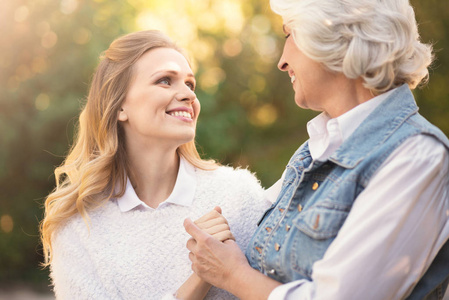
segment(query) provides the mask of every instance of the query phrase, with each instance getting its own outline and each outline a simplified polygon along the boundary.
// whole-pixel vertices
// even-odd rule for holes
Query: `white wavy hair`
[[[428,80],[428,68],[433,59],[432,46],[421,43],[414,12],[408,0],[270,0],[272,10],[283,18],[285,26],[289,28],[296,44],[301,51],[310,58],[321,63],[332,71],[343,73],[347,77],[353,79],[361,77],[364,81],[364,85],[375,94],[379,94],[406,83],[412,90],[419,84]]]

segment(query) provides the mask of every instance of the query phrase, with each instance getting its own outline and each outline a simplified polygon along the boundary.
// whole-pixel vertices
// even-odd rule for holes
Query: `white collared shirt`
[[[272,291],[268,300],[333,299],[400,299],[409,294],[419,279],[424,273],[441,247],[449,237],[449,156],[444,146],[432,137],[420,135],[408,139],[390,155],[373,176],[367,187],[357,198],[344,224],[322,259],[316,262],[313,267],[312,281],[300,280],[282,285]],[[388,92],[361,104],[337,118],[333,119],[322,113],[309,122],[307,128],[310,136],[309,147],[313,159],[324,161],[344,142],[375,108],[387,98]],[[277,195],[282,187],[282,178],[269,189],[271,195]]]
[[[324,161],[347,139],[371,112],[391,94],[395,90],[391,90],[359,105],[353,109],[336,118],[332,119],[325,113],[322,113],[307,123],[307,129],[309,136],[309,148],[313,160]]]
[[[181,157],[180,160],[178,173],[175,185],[173,190],[169,197],[164,201],[160,203],[156,210],[166,205],[173,204],[183,206],[190,206],[194,199],[196,187],[196,181],[195,168]],[[146,210],[144,209],[155,210],[139,199],[128,177],[126,188],[124,195],[116,200],[120,210],[126,212],[135,209]]]

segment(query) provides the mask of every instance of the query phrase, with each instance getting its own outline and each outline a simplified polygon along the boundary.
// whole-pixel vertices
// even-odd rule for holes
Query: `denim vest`
[[[406,84],[391,94],[384,102],[379,105],[355,131],[330,157],[327,161],[321,162],[312,160],[307,142],[300,147],[290,160],[286,168],[286,173],[282,188],[277,200],[270,209],[266,211],[259,223],[259,226],[247,248],[246,255],[250,265],[274,279],[283,283],[301,279],[311,280],[314,262],[320,260],[346,220],[354,201],[369,183],[372,176],[390,154],[408,138],[421,134],[430,135],[442,142],[449,151],[449,141],[443,133],[417,113],[418,109],[412,94]],[[428,270],[415,287],[408,299],[441,299],[449,280],[449,241],[447,241],[434,260]],[[441,298],[436,297],[441,293]]]

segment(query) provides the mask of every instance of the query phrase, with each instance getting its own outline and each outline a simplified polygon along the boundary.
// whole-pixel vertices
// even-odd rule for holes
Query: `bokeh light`
[[[213,157],[223,163],[236,166],[240,163],[248,164],[251,170],[256,172],[265,188],[276,181],[281,174],[290,156],[307,137],[305,123],[317,113],[298,109],[295,102],[288,74],[278,71],[276,65],[283,49],[282,19],[271,12],[268,0],[127,0],[2,0],[0,4],[0,184],[2,191],[0,202],[0,283],[9,280],[20,282],[32,278],[48,288],[48,274],[37,267],[42,258],[38,244],[38,222],[42,217],[42,201],[55,185],[52,172],[62,161],[72,143],[78,114],[85,101],[91,79],[101,54],[116,37],[137,30],[160,29],[187,50],[198,82],[196,93],[201,102],[202,110],[197,131],[197,141],[207,157]],[[437,59],[431,72],[429,86],[415,92],[421,113],[448,134],[449,130],[449,93],[447,86],[449,75],[449,1],[411,0],[417,15],[423,42],[433,42]],[[330,26],[330,20],[324,20]]]
[[[6,214],[5,214],[0,217],[0,226],[1,230],[5,233],[11,233],[14,227],[14,223],[12,218],[10,215]]]

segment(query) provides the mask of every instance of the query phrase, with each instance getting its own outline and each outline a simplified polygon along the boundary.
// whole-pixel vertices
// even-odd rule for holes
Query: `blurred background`
[[[283,46],[282,20],[270,11],[268,0],[127,0],[1,0],[0,5],[0,291],[23,289],[45,293],[49,291],[48,270],[40,270],[39,263],[43,260],[38,235],[38,224],[42,217],[42,206],[45,196],[55,187],[53,169],[61,163],[72,141],[73,131],[79,111],[88,90],[90,79],[101,54],[115,37],[134,31],[148,29],[160,29],[170,36],[189,52],[198,81],[197,95],[201,102],[202,109],[196,137],[205,156],[217,159],[224,164],[248,167],[258,175],[265,188],[276,181],[295,149],[308,138],[304,124],[317,113],[301,110],[294,104],[293,93],[288,75],[277,70],[276,65]],[[434,44],[436,59],[431,71],[430,84],[415,93],[422,114],[449,135],[449,1],[425,0],[410,0],[416,12],[423,41]]]

